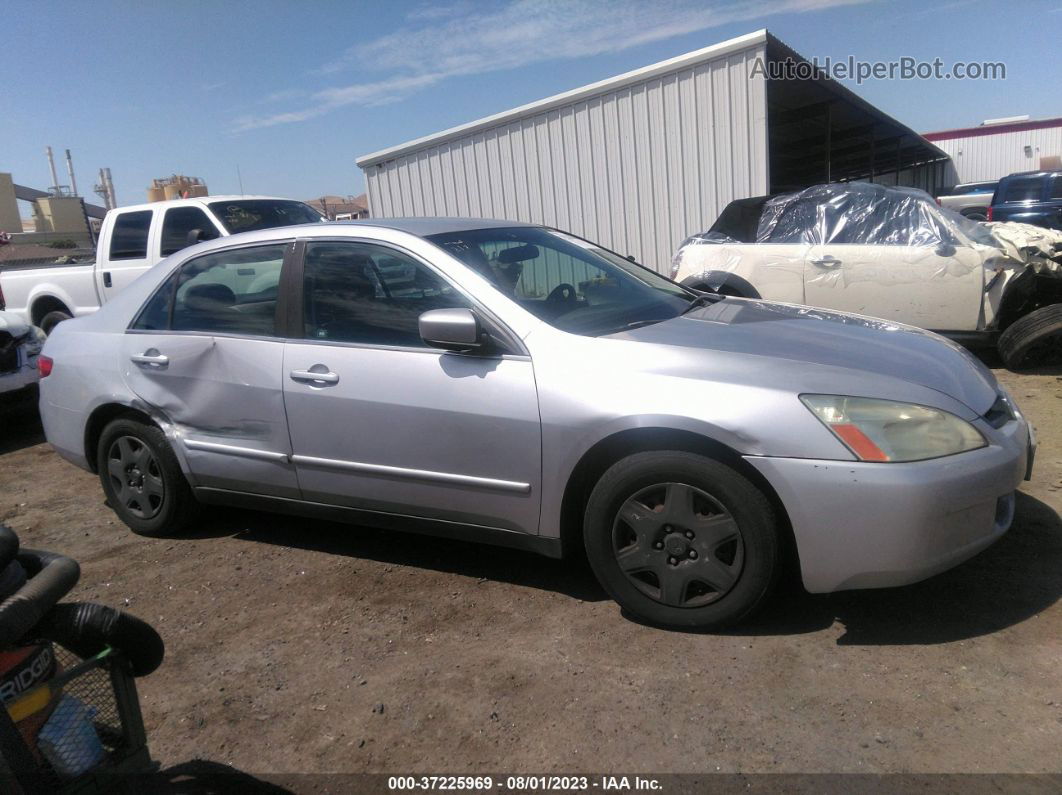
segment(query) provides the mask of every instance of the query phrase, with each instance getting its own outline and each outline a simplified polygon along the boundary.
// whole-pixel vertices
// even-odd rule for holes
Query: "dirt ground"
[[[1034,479],[1021,488],[1014,527],[997,545],[952,571],[908,588],[814,596],[784,591],[750,624],[720,636],[649,629],[623,616],[585,570],[512,550],[250,513],[223,513],[193,537],[157,541],[134,536],[105,508],[97,479],[60,460],[44,442],[33,410],[0,415],[0,520],[12,524],[26,545],[63,552],[79,560],[84,573],[72,597],[122,607],[154,623],[168,644],[163,668],[139,683],[151,751],[164,768],[219,762],[256,776],[298,772],[478,773],[497,772],[1062,772],[1062,519],[1062,377],[1056,372],[1020,376],[996,370],[1038,430],[1040,445]]]

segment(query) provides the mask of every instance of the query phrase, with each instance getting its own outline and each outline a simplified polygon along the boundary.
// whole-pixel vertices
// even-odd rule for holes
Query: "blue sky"
[[[44,146],[73,150],[79,189],[87,194],[100,166],[111,166],[120,204],[143,201],[149,180],[176,172],[204,178],[213,193],[238,192],[237,165],[246,191],[304,198],[363,191],[357,156],[765,27],[804,56],[888,60],[909,56],[921,59],[1005,61],[1006,81],[870,81],[850,88],[918,132],[974,124],[984,119],[1028,113],[1035,118],[1062,115],[1062,60],[1057,58],[1062,0],[1039,2],[861,2],[850,0],[588,0],[579,3],[536,0],[409,2],[201,2],[5,2],[3,43],[0,47],[0,171],[12,171],[18,183],[44,188],[49,182]]]

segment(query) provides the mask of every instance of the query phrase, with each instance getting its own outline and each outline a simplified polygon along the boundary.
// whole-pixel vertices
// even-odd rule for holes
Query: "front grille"
[[[994,428],[1000,428],[1008,422],[1015,419],[1014,411],[1006,397],[1000,395],[984,416],[985,421]]]
[[[17,370],[19,366],[18,346],[15,340],[9,332],[0,332],[0,373],[7,373]]]

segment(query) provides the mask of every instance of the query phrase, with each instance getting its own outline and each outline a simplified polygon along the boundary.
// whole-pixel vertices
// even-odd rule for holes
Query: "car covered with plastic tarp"
[[[817,185],[797,192],[731,201],[708,231],[686,238],[673,258],[671,277],[689,287],[726,294],[828,308],[937,331],[956,337],[997,342],[1008,366],[1027,366],[1054,357],[1062,328],[1062,232],[1014,223],[978,223],[941,207],[926,193],[916,189],[855,182]]]

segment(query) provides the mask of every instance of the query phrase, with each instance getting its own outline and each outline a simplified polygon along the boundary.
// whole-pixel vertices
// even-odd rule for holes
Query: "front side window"
[[[1051,199],[1062,199],[1062,175],[1052,177],[1052,182]]]
[[[109,255],[110,260],[143,259],[147,257],[148,236],[153,213],[151,210],[129,212],[120,214],[116,217],[111,237]]]
[[[160,254],[165,257],[190,245],[189,234],[194,230],[200,230],[199,241],[213,240],[219,236],[216,227],[203,210],[193,206],[171,208],[167,211],[163,221],[160,246]]]
[[[308,243],[305,248],[304,271],[304,332],[306,338],[342,342],[408,347],[427,347],[419,335],[419,315],[429,310],[445,308],[471,308],[471,302],[432,270],[402,253],[385,247],[359,243],[321,241]]]
[[[657,274],[599,246],[560,232],[537,227],[515,227],[470,230],[432,235],[429,239],[488,279],[501,291],[537,317],[562,330],[589,336],[608,334],[672,318],[688,309],[695,295]]]
[[[306,204],[297,201],[264,199],[236,199],[210,202],[209,207],[229,234],[309,223],[317,223],[324,220],[322,216]]]
[[[195,258],[182,266],[178,277],[172,312],[172,330],[271,336],[276,334],[276,307],[284,252],[289,244],[279,244],[228,250]]]

